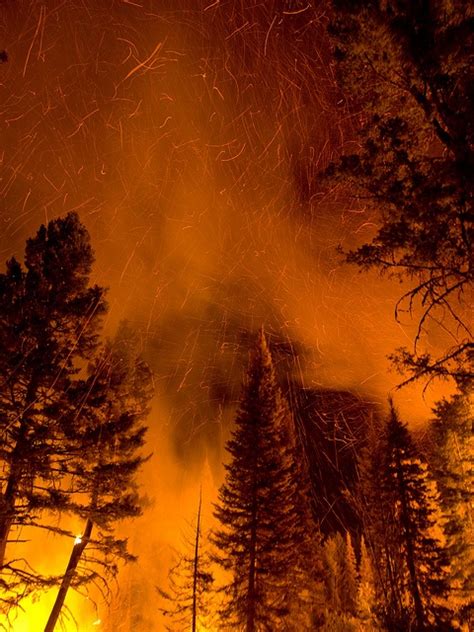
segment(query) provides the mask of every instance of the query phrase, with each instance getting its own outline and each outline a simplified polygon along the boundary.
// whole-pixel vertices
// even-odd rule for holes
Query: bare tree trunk
[[[202,498],[202,486],[200,490],[199,503],[197,517],[196,532],[194,553],[193,576],[193,589],[192,612],[192,632],[196,632],[197,628],[197,593],[198,583],[199,561],[199,551],[200,529]]]
[[[43,632],[54,632],[59,616],[64,604],[67,593],[75,574],[81,557],[89,541],[93,526],[92,520],[88,518],[84,532],[80,539],[76,541],[72,550],[68,564],[64,575],[54,604],[47,623]]]

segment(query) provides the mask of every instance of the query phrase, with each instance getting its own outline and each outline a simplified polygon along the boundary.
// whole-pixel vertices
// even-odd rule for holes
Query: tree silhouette
[[[97,346],[97,333],[101,317],[105,311],[104,290],[96,286],[89,287],[89,276],[94,258],[87,231],[74,212],[51,222],[46,226],[41,226],[36,236],[27,241],[23,266],[15,259],[8,260],[6,272],[0,275],[0,421],[1,433],[0,456],[2,464],[0,472],[0,572],[6,585],[14,586],[16,575],[31,584],[34,578],[27,568],[20,569],[5,558],[12,528],[28,525],[38,525],[38,517],[44,509],[60,510],[67,499],[58,489],[64,473],[60,464],[65,452],[61,422],[63,411],[68,407],[66,394],[78,369],[78,361],[89,360]],[[47,528],[56,529],[51,523]]]
[[[319,543],[319,531],[306,521],[310,511],[302,513],[301,499],[294,459],[294,443],[289,438],[289,411],[277,384],[271,356],[262,330],[253,352],[231,439],[226,446],[232,460],[226,465],[226,479],[220,490],[215,515],[221,526],[214,531],[212,539],[218,551],[216,559],[230,577],[223,588],[225,602],[220,613],[225,626],[241,628],[248,632],[279,629],[284,625],[298,625],[293,616],[294,599],[298,599],[300,612],[306,609],[302,616],[311,617],[317,588],[306,573],[302,557],[308,553],[308,538],[312,537],[316,550]]]
[[[372,625],[376,622],[375,614],[377,607],[377,592],[375,586],[375,576],[373,568],[373,563],[365,542],[365,539],[362,535],[360,546],[360,559],[358,567],[357,596],[357,613],[358,617],[362,622],[367,630],[373,629]]]

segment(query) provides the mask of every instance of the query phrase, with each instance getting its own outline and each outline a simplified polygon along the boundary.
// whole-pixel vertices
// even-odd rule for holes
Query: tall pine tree
[[[384,461],[386,450],[386,439],[384,429],[380,427],[378,419],[372,418],[368,428],[366,443],[358,458],[358,482],[351,497],[351,501],[362,522],[365,550],[370,550],[375,580],[374,587],[376,588],[374,598],[379,616],[388,629],[396,629],[397,624],[401,628],[405,623],[403,597],[404,586],[403,571],[403,557],[397,540],[399,528],[392,499],[382,495],[383,473],[381,465]]]
[[[355,556],[351,538],[348,532],[344,539],[340,532],[328,537],[324,547],[325,569],[326,601],[327,606],[325,630],[330,630],[332,626],[340,627],[346,624],[349,630],[356,625],[357,595],[357,573]]]
[[[1,433],[0,456],[0,572],[7,576],[20,572],[6,559],[6,550],[13,528],[37,524],[42,509],[60,510],[65,499],[57,490],[63,473],[56,461],[63,457],[64,449],[61,421],[70,384],[78,369],[78,362],[89,359],[97,346],[97,334],[101,317],[105,311],[104,288],[89,285],[89,277],[94,259],[88,233],[75,213],[50,221],[47,226],[41,226],[36,236],[27,241],[23,265],[15,259],[8,261],[6,272],[0,275],[0,425]],[[26,573],[25,579],[33,579]]]
[[[218,551],[216,558],[229,577],[223,589],[225,600],[221,615],[226,625],[252,632],[280,629],[308,629],[299,627],[299,617],[309,613],[295,613],[291,602],[297,597],[303,610],[306,596],[314,597],[314,586],[302,582],[303,557],[307,552],[308,537],[313,536],[316,548],[319,543],[318,531],[309,525],[301,504],[301,498],[294,461],[293,442],[288,440],[289,432],[288,408],[277,384],[272,359],[262,330],[252,354],[231,440],[226,444],[232,460],[226,465],[226,479],[220,490],[215,515],[221,526],[213,533],[213,541]],[[306,606],[311,612],[311,603]]]

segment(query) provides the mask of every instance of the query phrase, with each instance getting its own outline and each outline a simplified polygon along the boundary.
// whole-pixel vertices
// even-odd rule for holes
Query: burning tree
[[[126,328],[122,328],[114,341],[105,345],[102,351],[90,365],[88,379],[76,381],[71,389],[72,405],[63,423],[65,436],[69,444],[70,457],[64,465],[69,487],[63,492],[70,497],[66,509],[85,520],[83,534],[75,539],[69,562],[61,582],[56,600],[44,632],[53,632],[70,586],[79,588],[92,581],[100,581],[107,588],[106,580],[117,573],[119,560],[128,561],[135,559],[127,550],[127,541],[116,537],[115,528],[119,521],[140,515],[141,509],[135,475],[145,459],[140,453],[147,428],[143,423],[149,411],[149,404],[153,393],[151,372],[134,349],[136,341],[127,334]]]
[[[304,479],[298,479],[298,468],[295,463],[294,447],[289,439],[288,428],[293,422],[276,380],[272,359],[262,330],[253,352],[237,415],[232,438],[226,445],[232,459],[226,466],[226,479],[220,490],[215,515],[222,526],[213,533],[212,539],[217,548],[216,560],[230,576],[223,589],[225,602],[220,613],[225,625],[242,628],[249,632],[278,629],[283,625],[299,626],[298,615],[310,628],[319,586],[316,579],[319,569],[315,560],[320,542],[319,531],[310,519],[309,506],[302,507]],[[312,576],[308,571],[308,565],[312,566]],[[313,549],[310,553],[311,539]]]
[[[472,380],[473,341],[466,312],[466,293],[473,279],[472,246],[474,144],[474,92],[472,88],[472,35],[473,9],[460,2],[415,0],[411,2],[350,0],[333,0],[333,17],[330,29],[341,85],[355,107],[359,107],[360,132],[356,152],[346,154],[329,171],[329,176],[349,184],[360,203],[380,215],[380,225],[373,239],[348,255],[348,260],[366,268],[375,268],[413,283],[397,304],[396,313],[417,311],[418,327],[413,350],[401,349],[392,358],[409,373],[408,381],[421,377],[452,376],[461,384]],[[433,357],[420,348],[420,340],[427,327],[439,324],[452,342],[441,355]]]
[[[15,601],[15,595],[8,596],[8,589],[18,587],[23,594],[42,581],[37,575],[7,559],[6,552],[12,530],[22,526],[39,525],[39,515],[46,509],[52,511],[61,510],[67,498],[59,491],[64,472],[60,464],[64,455],[62,420],[63,412],[67,407],[67,393],[78,370],[77,361],[91,358],[97,346],[97,333],[101,317],[105,311],[104,288],[89,285],[89,276],[94,258],[87,231],[75,213],[69,213],[66,217],[51,221],[47,226],[42,225],[36,236],[27,241],[23,265],[14,258],[8,261],[6,272],[0,275],[0,417],[1,433],[0,456],[1,460],[0,479],[0,566],[5,599],[9,604]],[[54,530],[51,524],[42,526]]]

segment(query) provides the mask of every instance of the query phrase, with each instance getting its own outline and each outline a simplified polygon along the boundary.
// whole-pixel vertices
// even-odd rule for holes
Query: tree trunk
[[[38,387],[38,375],[33,375],[29,382],[24,402],[24,408],[21,414],[20,419],[18,437],[14,448],[11,453],[11,457],[10,470],[7,485],[1,501],[0,508],[1,512],[0,521],[0,569],[4,566],[6,549],[11,528],[14,522],[14,517],[16,500],[21,480],[24,473],[25,463],[28,457],[27,440],[27,435],[29,423],[28,412],[36,400]]]
[[[84,532],[79,541],[75,543],[70,556],[69,562],[64,575],[54,604],[47,623],[43,632],[54,632],[60,613],[64,604],[67,593],[73,579],[81,557],[89,541],[93,526],[92,520],[88,518]]]
[[[19,477],[15,475],[13,468],[12,469],[9,476],[5,493],[2,499],[1,506],[2,515],[0,521],[0,569],[4,566],[5,560],[6,548],[10,531],[13,523],[13,516],[15,508],[15,498],[18,485]]]
[[[247,596],[247,611],[246,632],[255,632],[256,628],[256,585],[256,557],[257,535],[257,502],[256,481],[254,484],[252,502],[252,516],[249,559],[248,591]]]
[[[4,566],[6,549],[11,528],[14,522],[15,505],[17,494],[23,471],[23,462],[25,450],[27,423],[24,417],[20,423],[19,433],[16,445],[12,451],[10,469],[6,488],[2,498],[0,506],[1,510],[0,525],[0,569]]]
[[[194,553],[193,576],[193,587],[192,610],[192,632],[196,632],[197,628],[197,595],[198,583],[199,561],[199,549],[200,527],[202,500],[202,487],[200,493],[196,527],[195,548]]]

